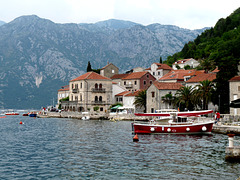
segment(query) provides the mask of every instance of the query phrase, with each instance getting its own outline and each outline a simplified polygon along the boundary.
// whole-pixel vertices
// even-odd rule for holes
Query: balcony
[[[72,93],[78,93],[79,91],[79,90],[75,88],[76,89],[72,89]]]
[[[106,91],[106,89],[104,88],[92,88],[92,92],[97,93],[105,93]]]
[[[92,101],[92,104],[97,105],[101,105],[106,104],[106,101]]]
[[[132,88],[133,86],[133,84],[127,84],[126,83],[125,88]]]

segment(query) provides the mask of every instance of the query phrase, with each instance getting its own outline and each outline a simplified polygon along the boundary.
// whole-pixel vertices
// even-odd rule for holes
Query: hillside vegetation
[[[240,7],[231,14],[231,15],[224,19],[224,18],[219,19],[215,26],[212,28],[207,30],[200,35],[193,41],[188,42],[183,48],[180,52],[176,53],[172,56],[168,56],[166,63],[170,65],[176,61],[176,60],[188,58],[192,57],[192,58],[200,60],[203,69],[208,70],[213,70],[216,66],[220,70],[217,76],[217,88],[214,100],[215,104],[220,104],[220,111],[226,113],[228,112],[229,108],[229,85],[228,80],[234,76],[238,74],[238,66],[240,58]]]

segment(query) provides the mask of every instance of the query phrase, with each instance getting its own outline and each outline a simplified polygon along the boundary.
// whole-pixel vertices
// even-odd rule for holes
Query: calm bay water
[[[228,140],[226,135],[214,134],[210,136],[165,135],[139,135],[139,142],[132,142],[133,136],[131,132],[131,122],[89,121],[85,121],[73,119],[63,119],[54,118],[46,119],[17,116],[9,116],[6,118],[0,118],[0,179],[106,179],[226,179],[232,180],[240,177],[240,163],[229,163],[225,162],[225,148],[228,144]],[[18,123],[22,121],[22,126]],[[234,139],[240,139],[238,136]]]

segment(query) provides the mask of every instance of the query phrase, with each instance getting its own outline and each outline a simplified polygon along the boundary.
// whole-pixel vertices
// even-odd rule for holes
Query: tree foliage
[[[240,7],[229,16],[225,19],[223,18],[219,19],[215,26],[207,30],[200,35],[193,41],[191,41],[184,45],[183,49],[179,52],[173,55],[168,57],[166,63],[169,65],[171,65],[176,61],[180,59],[193,58],[202,61],[200,61],[202,68],[206,71],[213,70],[216,66],[220,70],[217,75],[217,87],[214,99],[221,98],[220,111],[223,113],[227,113],[229,110],[229,85],[228,80],[234,76],[237,75],[238,69],[237,67],[239,63],[240,57]]]
[[[146,98],[147,98],[146,94],[146,90],[143,90],[139,92],[137,96],[135,96],[134,106],[135,105],[140,107],[144,107],[144,111],[146,111],[146,100],[147,102]]]

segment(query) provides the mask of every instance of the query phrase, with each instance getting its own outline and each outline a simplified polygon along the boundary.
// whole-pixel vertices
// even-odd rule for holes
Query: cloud
[[[218,19],[227,17],[229,15],[235,10],[240,7],[240,0],[234,0],[223,1],[215,0],[199,0],[197,1],[187,0],[111,0],[35,0],[10,0],[1,2],[0,11],[0,20],[8,22],[22,15],[30,15],[35,14],[42,18],[46,18],[58,23],[90,23],[115,18],[115,19],[130,20],[145,25],[155,23],[176,25],[182,27],[192,29],[214,26]]]

